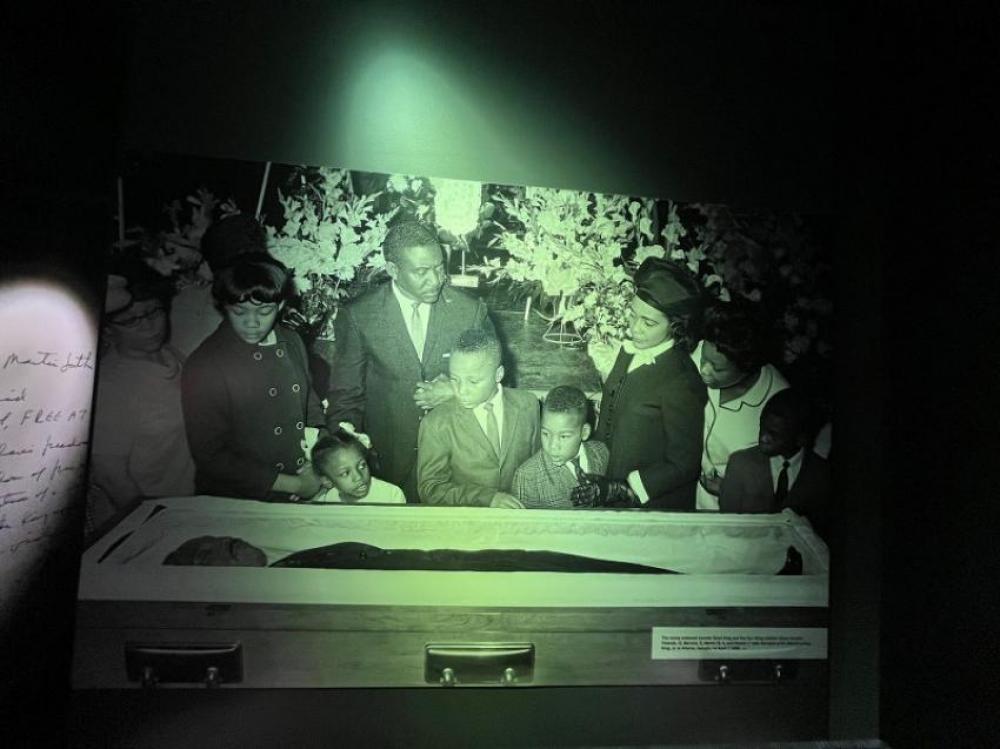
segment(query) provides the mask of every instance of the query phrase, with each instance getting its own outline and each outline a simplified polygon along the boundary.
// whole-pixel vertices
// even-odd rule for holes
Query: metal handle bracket
[[[469,685],[502,685],[506,686],[532,682],[535,652],[533,643],[441,643],[425,645],[425,683],[440,684],[444,686]]]

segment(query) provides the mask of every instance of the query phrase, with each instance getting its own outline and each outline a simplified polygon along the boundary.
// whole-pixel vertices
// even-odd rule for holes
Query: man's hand
[[[502,492],[497,492],[493,497],[490,503],[490,507],[509,509],[525,509],[525,507],[515,496]]]
[[[604,476],[584,473],[580,484],[573,489],[570,497],[574,507],[632,507],[639,506],[638,499],[626,482],[611,480]]]
[[[298,472],[296,476],[298,491],[293,492],[294,495],[305,500],[310,500],[320,492],[324,487],[324,481],[314,470],[311,463],[307,462]]]
[[[442,375],[432,381],[426,381],[417,383],[414,394],[414,400],[417,406],[425,410],[430,410],[452,399],[454,394],[450,381]]]

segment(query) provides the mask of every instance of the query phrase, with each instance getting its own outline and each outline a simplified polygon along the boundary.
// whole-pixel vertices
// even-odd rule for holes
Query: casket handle
[[[441,643],[425,645],[425,683],[437,683],[443,686],[470,685],[499,685],[508,686],[532,681],[534,661],[534,645],[530,643]]]
[[[798,673],[798,663],[793,660],[781,661],[762,659],[754,660],[703,660],[699,662],[699,680],[705,682],[714,682],[719,684],[740,683],[780,683],[794,680]]]
[[[127,642],[125,646],[125,662],[127,678],[131,681],[139,681],[143,688],[152,688],[159,684],[182,683],[193,684],[201,683],[210,688],[215,688],[224,683],[238,683],[243,681],[242,648],[240,643],[143,643]]]

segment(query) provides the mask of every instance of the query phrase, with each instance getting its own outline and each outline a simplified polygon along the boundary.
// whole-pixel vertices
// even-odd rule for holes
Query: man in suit
[[[720,511],[726,513],[773,513],[788,508],[809,519],[817,533],[823,536],[829,526],[830,501],[832,492],[832,483],[828,462],[810,449],[809,420],[809,403],[798,390],[786,389],[775,394],[765,405],[761,414],[759,445],[732,453],[720,491]]]
[[[539,447],[539,401],[534,394],[500,386],[504,374],[499,343],[494,334],[481,328],[472,328],[460,334],[450,356],[449,373],[455,397],[427,414],[420,424],[417,468],[418,490],[421,501],[431,504],[524,508],[523,504],[510,493],[515,472]]]
[[[459,334],[471,325],[493,331],[484,303],[462,291],[446,287],[447,273],[443,250],[433,232],[417,222],[396,224],[387,234],[383,248],[390,282],[373,288],[339,311],[336,323],[336,353],[331,367],[327,419],[331,432],[343,421],[368,434],[380,458],[375,475],[402,488],[409,502],[417,502],[415,466],[418,430],[421,418],[427,411],[452,400],[454,396],[447,374],[447,354]]]

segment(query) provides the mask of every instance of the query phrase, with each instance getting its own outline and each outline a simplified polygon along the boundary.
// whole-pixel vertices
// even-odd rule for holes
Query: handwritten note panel
[[[0,624],[7,620],[30,585],[45,584],[35,578],[40,565],[58,543],[81,533],[80,521],[85,494],[87,446],[91,415],[97,336],[95,317],[68,291],[40,280],[0,285]]]

